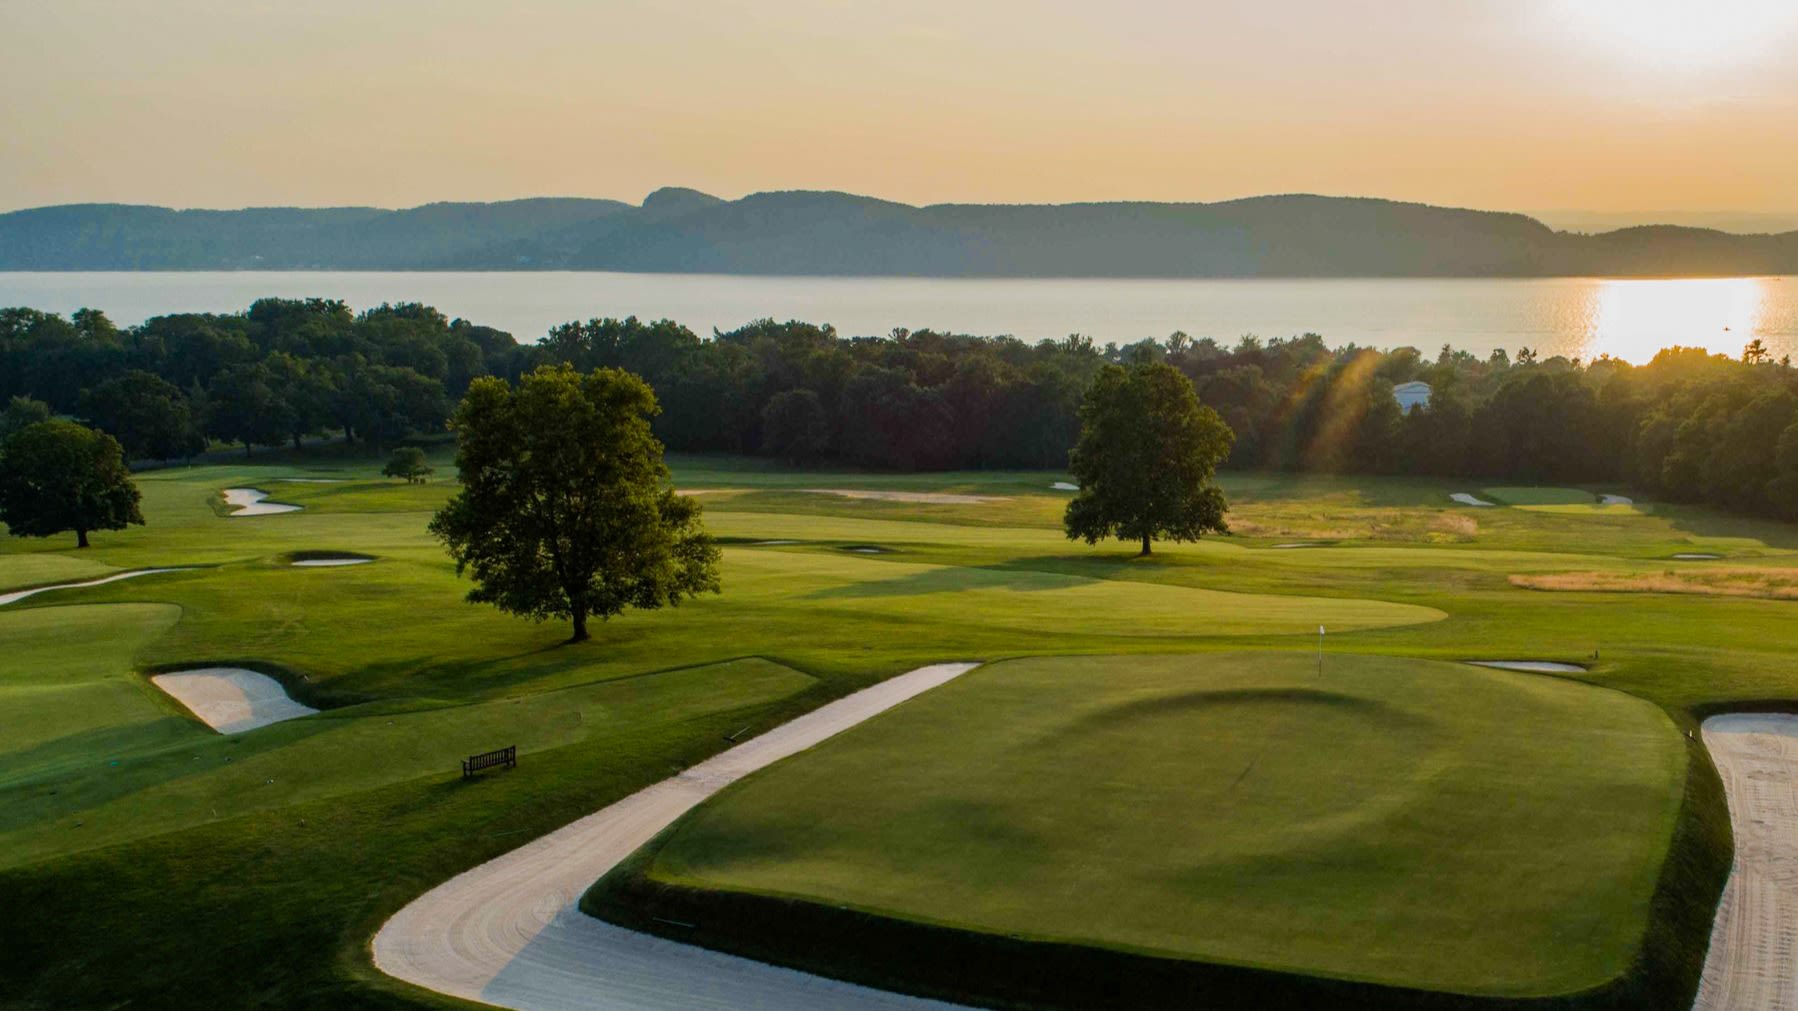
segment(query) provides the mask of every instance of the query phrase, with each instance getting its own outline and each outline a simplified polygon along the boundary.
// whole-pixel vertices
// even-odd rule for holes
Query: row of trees
[[[0,310],[0,396],[29,396],[115,435],[131,458],[184,456],[207,438],[269,446],[328,431],[380,444],[443,429],[449,408],[480,375],[512,380],[541,365],[623,369],[646,379],[663,407],[654,432],[672,450],[756,453],[801,465],[829,461],[882,469],[1064,467],[1079,430],[1081,397],[1105,365],[1162,363],[1184,374],[1235,434],[1226,466],[1562,482],[1627,481],[1668,499],[1711,502],[1755,513],[1798,518],[1798,374],[1754,344],[1739,360],[1676,346],[1640,367],[1615,359],[1541,358],[1528,348],[1479,357],[1445,347],[1432,358],[1412,349],[1331,348],[1316,334],[1264,341],[1248,336],[1231,345],[1184,336],[1102,347],[1083,337],[1037,342],[898,329],[886,337],[842,337],[828,326],[765,320],[703,339],[677,322],[606,318],[558,325],[537,345],[414,304],[388,305],[355,315],[337,301],[264,299],[242,314],[164,316],[123,331],[90,309],[66,319],[27,309]],[[1434,388],[1428,407],[1401,413],[1391,387],[1416,379]]]
[[[263,299],[241,314],[184,314],[156,317],[132,329],[118,329],[101,311],[81,310],[67,318],[26,308],[0,309],[0,403],[18,397],[39,401],[54,413],[76,416],[117,437],[133,460],[188,457],[212,439],[252,446],[298,445],[305,437],[329,431],[380,445],[414,432],[443,430],[450,406],[478,375],[517,376],[528,356],[508,333],[458,320],[451,322],[435,310],[418,304],[386,305],[355,315],[341,301]]]

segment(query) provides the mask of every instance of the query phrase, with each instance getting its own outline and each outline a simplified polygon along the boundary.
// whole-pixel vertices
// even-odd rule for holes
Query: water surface
[[[763,317],[830,323],[845,335],[881,335],[899,326],[1043,340],[1080,332],[1103,342],[1166,336],[1177,330],[1230,343],[1245,333],[1275,338],[1316,331],[1335,344],[1417,347],[1433,354],[1443,343],[1480,354],[1529,346],[1546,355],[1612,355],[1640,362],[1668,344],[1698,346],[1733,355],[1758,336],[1778,355],[1798,354],[1798,277],[1655,280],[1572,278],[1528,279],[1425,279],[1185,280],[838,278],[636,274],[600,272],[0,272],[0,305],[24,305],[65,313],[84,306],[100,308],[122,325],[172,311],[239,311],[261,295],[340,297],[359,310],[386,301],[419,301],[533,341],[555,323],[604,315],[676,319],[703,335]]]

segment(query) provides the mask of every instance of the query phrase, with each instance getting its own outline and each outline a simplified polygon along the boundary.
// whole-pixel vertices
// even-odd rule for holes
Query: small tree
[[[39,422],[50,420],[53,415],[48,405],[41,401],[23,396],[13,396],[4,409],[0,411],[0,443],[12,434]]]
[[[473,381],[451,424],[459,436],[457,463],[463,488],[434,518],[429,529],[445,543],[460,573],[471,568],[477,585],[466,598],[537,619],[569,618],[573,626],[570,642],[588,640],[587,617],[606,618],[628,607],[655,609],[719,587],[716,549],[701,527],[698,502],[676,494],[649,421],[659,411],[653,393],[640,377],[605,367],[584,375],[566,365],[542,367],[524,376],[517,389],[492,376]]]
[[[796,465],[812,461],[822,454],[829,442],[829,422],[820,398],[813,390],[801,388],[781,392],[770,399],[762,411],[763,451]]]
[[[78,547],[89,547],[88,531],[122,529],[128,524],[143,524],[139,493],[129,477],[119,442],[110,436],[68,421],[52,420],[33,424],[8,436],[0,453],[0,519],[14,536],[46,537],[70,530],[77,534]]]
[[[427,462],[424,452],[416,447],[400,447],[393,451],[382,472],[385,476],[401,478],[410,483],[422,484],[434,470]]]
[[[1082,431],[1070,457],[1070,469],[1082,489],[1068,506],[1063,520],[1068,538],[1094,543],[1108,536],[1141,541],[1141,555],[1149,555],[1152,539],[1195,540],[1208,531],[1226,532],[1224,496],[1214,481],[1216,465],[1228,455],[1234,436],[1214,410],[1200,404],[1190,380],[1172,366],[1153,362],[1126,369],[1112,364],[1099,371],[1080,408]]]

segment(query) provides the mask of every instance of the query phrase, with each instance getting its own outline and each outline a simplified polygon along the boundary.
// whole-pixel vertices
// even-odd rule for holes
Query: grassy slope
[[[1421,661],[1365,657],[1333,657],[1322,677],[1306,655],[1250,653],[1206,657],[1048,658],[993,665],[728,790],[667,832],[642,871],[664,886],[776,896],[1000,935],[1368,980],[1393,985],[1497,995],[1553,995],[1596,988],[1629,970],[1684,791],[1685,751],[1669,719],[1643,701],[1566,682]],[[700,898],[683,917],[730,931]],[[866,956],[856,944],[837,957]]]
[[[1350,624],[1371,606],[1387,627],[1331,634],[1331,650],[1447,658],[1514,656],[1575,659],[1603,649],[1590,678],[1660,703],[1688,728],[1693,708],[1798,697],[1787,602],[1538,592],[1508,586],[1510,572],[1620,568],[1694,549],[1785,567],[1798,547],[1793,528],[1664,506],[1649,513],[1569,515],[1449,506],[1453,483],[1254,474],[1227,477],[1239,524],[1257,536],[1165,548],[1140,561],[1125,546],[1069,544],[1054,527],[1066,494],[1047,490],[1058,474],[880,475],[785,473],[757,462],[702,458],[675,461],[683,486],[744,489],[707,498],[709,527],[726,538],[804,540],[794,547],[733,546],[726,551],[726,593],[671,613],[629,616],[605,625],[591,648],[560,649],[563,631],[468,606],[441,551],[422,533],[426,515],[454,490],[446,480],[412,487],[372,479],[379,463],[306,455],[275,463],[260,460],[143,476],[149,527],[98,535],[95,549],[77,554],[63,539],[0,541],[0,589],[149,565],[200,564],[218,568],[43,595],[0,609],[7,630],[35,627],[43,648],[0,657],[0,788],[17,814],[0,826],[0,907],[33,909],[33,929],[0,960],[0,1007],[88,1007],[173,994],[184,1004],[319,1006],[444,1004],[383,979],[367,965],[366,939],[385,916],[431,884],[719,749],[727,732],[769,725],[909,665],[950,658],[1310,647],[1314,636],[1290,634],[1295,617]],[[207,734],[127,671],[230,659],[278,673],[301,698],[339,708],[327,716],[227,742]],[[849,485],[1010,495],[1005,502],[947,506],[845,500],[795,490]],[[519,771],[467,786],[454,782],[459,749],[516,741],[532,748]],[[218,488],[249,484],[306,507],[300,514],[221,520],[210,505]],[[51,705],[64,727],[11,704],[43,679],[106,695],[106,705]],[[584,717],[613,708],[611,683],[637,693],[638,707],[597,734],[557,723],[563,697]],[[363,551],[382,560],[357,568],[293,571],[275,563],[289,551]],[[1706,920],[1713,869],[1698,858],[1679,895]],[[1193,595],[1184,609],[1161,603],[1165,588],[1316,598],[1315,602]],[[56,635],[92,604],[100,630]],[[1339,545],[1270,551],[1273,544],[1318,534]],[[768,662],[704,673],[657,674],[756,657]],[[348,484],[282,484],[294,474],[357,478]],[[683,686],[697,686],[698,708],[669,705]],[[874,543],[896,553],[849,556],[843,546]],[[141,623],[180,608],[173,628]],[[1259,607],[1266,627],[1235,624]],[[264,781],[236,772],[242,754]],[[959,587],[980,584],[978,607]],[[1092,607],[1056,603],[1092,594]]]

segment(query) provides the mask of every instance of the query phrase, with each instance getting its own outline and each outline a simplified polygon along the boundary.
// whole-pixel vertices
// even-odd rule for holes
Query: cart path
[[[978,666],[974,663],[942,663],[910,671],[828,704],[441,884],[394,914],[372,940],[374,963],[389,975],[441,993],[524,1011],[703,1011],[707,1009],[945,1009],[954,1006],[858,986],[634,932],[586,916],[576,908],[581,895],[595,881],[695,805],[742,776],[801,751]]]
[[[1798,799],[1798,716],[1775,714],[1731,714],[1708,718],[1702,725],[1703,737],[1725,786],[1734,834],[1734,864],[1718,910],[1695,1007],[1699,1011],[1798,1011]]]

